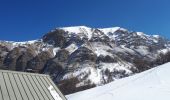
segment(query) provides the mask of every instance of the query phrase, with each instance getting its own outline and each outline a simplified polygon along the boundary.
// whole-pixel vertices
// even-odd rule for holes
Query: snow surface
[[[132,76],[115,81],[103,86],[101,86],[87,90],[66,96],[68,99],[69,100],[169,100],[170,98],[170,77],[169,79],[170,73],[169,74],[170,68],[170,63],[169,63],[162,65],[152,69],[146,71]]]
[[[170,49],[162,49],[157,52],[159,53],[165,54],[168,53],[170,50]]]
[[[117,71],[121,71],[121,70],[126,72],[127,74],[130,73],[128,74],[133,73],[127,68],[125,67],[128,67],[128,64],[125,63],[125,66],[124,64],[114,63],[101,63],[100,65],[102,70],[105,69],[106,70],[107,68],[110,72],[114,72],[116,70]]]
[[[160,37],[159,35],[153,35],[153,37],[157,38],[161,38]]]
[[[92,28],[84,26],[75,26],[71,27],[64,27],[60,29],[62,29],[68,32],[69,32],[69,34],[75,33],[76,34],[86,33],[84,34],[89,38],[87,39],[91,39],[93,31]]]
[[[92,44],[91,43],[93,50],[97,55],[98,56],[103,55],[104,56],[108,55],[112,56],[112,54],[108,52],[108,50],[112,50],[112,48],[107,45],[106,45],[99,43],[93,43]]]
[[[78,48],[78,46],[77,45],[73,43],[73,44],[70,45],[66,48],[64,48],[68,51],[69,51],[70,54],[77,50]]]
[[[120,27],[113,27],[109,28],[99,28],[99,30],[100,30],[106,34],[111,32],[112,33],[113,33],[120,29]]]
[[[57,48],[53,48],[53,55],[55,56],[57,52],[62,48],[58,47]]]
[[[136,51],[142,55],[145,56],[143,55],[148,55],[149,54],[148,47],[144,46],[138,46],[137,49],[134,50]]]
[[[6,42],[13,43],[14,47],[16,45],[22,45],[29,44],[33,44],[39,40],[37,39],[38,40],[33,40],[21,42],[8,41]]]

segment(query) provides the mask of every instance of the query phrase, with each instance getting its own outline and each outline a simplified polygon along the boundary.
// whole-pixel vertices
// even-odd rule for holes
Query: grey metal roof
[[[36,74],[30,73],[18,72],[12,71],[0,70],[0,100],[66,100],[66,99],[62,94],[55,84],[53,82],[48,75]]]

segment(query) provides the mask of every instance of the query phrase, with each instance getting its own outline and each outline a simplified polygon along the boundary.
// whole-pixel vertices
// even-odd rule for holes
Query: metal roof
[[[66,98],[64,96],[53,82],[50,78],[50,76],[48,75],[36,74],[30,73],[18,72],[12,71],[0,70],[0,100],[66,100]]]

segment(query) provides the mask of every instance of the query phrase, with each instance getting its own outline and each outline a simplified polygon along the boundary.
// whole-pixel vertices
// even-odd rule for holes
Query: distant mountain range
[[[108,28],[92,28],[84,26],[77,26],[71,27],[57,28],[51,31],[44,35],[41,39],[37,40],[22,42],[4,41],[0,41],[0,69],[21,71],[37,73],[42,73],[49,74],[54,81],[60,88],[64,94],[68,94],[83,90],[111,82],[121,78],[129,76],[149,69],[165,63],[170,61],[170,41],[158,35],[147,35],[141,32],[128,31],[127,29],[122,28],[118,27]]]

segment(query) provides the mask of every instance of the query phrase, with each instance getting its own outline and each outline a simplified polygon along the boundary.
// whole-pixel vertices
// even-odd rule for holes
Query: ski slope
[[[132,76],[115,81],[103,86],[101,86],[87,90],[66,96],[68,99],[69,100],[170,100],[170,63],[169,63],[162,65],[152,69],[146,71]]]

